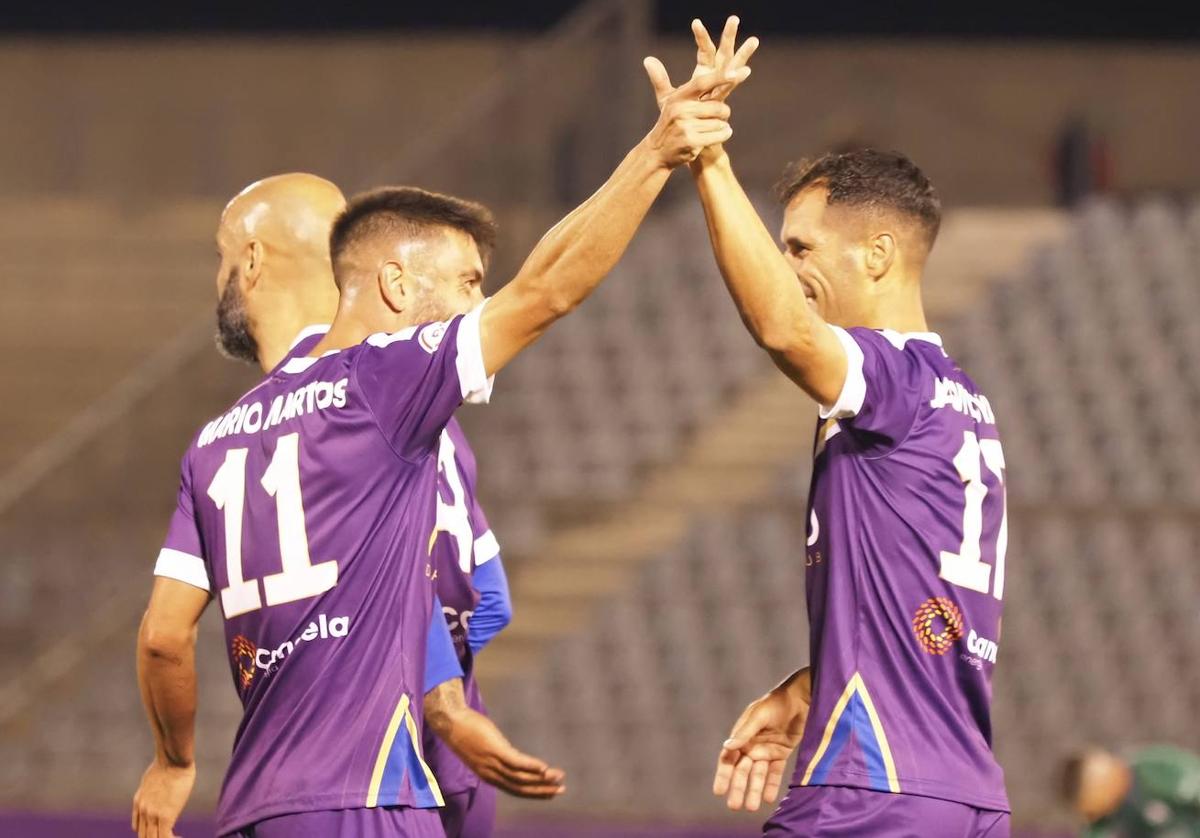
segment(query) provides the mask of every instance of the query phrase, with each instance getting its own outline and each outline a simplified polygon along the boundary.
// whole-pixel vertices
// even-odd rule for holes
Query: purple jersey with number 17
[[[809,510],[806,578],[814,680],[813,701],[800,747],[793,785],[834,785],[940,798],[984,809],[1009,810],[1003,775],[991,749],[991,679],[999,643],[1007,535],[1004,460],[991,406],[968,376],[946,354],[937,335],[834,328],[849,358],[847,378],[837,403],[822,411],[817,433]]]
[[[292,356],[198,434],[184,457],[179,501],[155,572],[213,591],[223,613],[232,674],[244,708],[219,806],[218,829],[223,835],[277,814],[383,806],[441,806],[442,794],[422,755],[421,719],[426,643],[434,596],[431,537],[434,531],[439,438],[461,401],[486,401],[492,388],[483,366],[480,332],[481,306],[464,317],[367,339],[361,344],[315,358]]]

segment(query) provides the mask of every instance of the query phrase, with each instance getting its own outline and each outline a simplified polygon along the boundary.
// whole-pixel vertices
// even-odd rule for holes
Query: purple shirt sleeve
[[[918,357],[904,349],[906,341],[902,335],[863,328],[843,329],[831,326],[847,354],[847,375],[841,392],[835,404],[821,407],[821,419],[837,419],[843,427],[851,431],[861,447],[870,453],[881,454],[892,449],[906,438],[914,422],[918,407],[932,383],[923,381]]]
[[[176,508],[171,518],[167,534],[155,565],[154,574],[184,582],[210,592],[212,587],[207,566],[204,560],[200,533],[195,514],[190,461],[186,453],[181,463],[181,475]]]
[[[462,401],[486,403],[490,397],[491,381],[484,370],[480,332],[480,320],[484,303],[471,312],[446,322],[431,323],[392,334],[376,334],[367,339],[357,360],[355,374],[358,386],[382,431],[398,455],[406,459],[416,459],[434,449],[441,431]]]

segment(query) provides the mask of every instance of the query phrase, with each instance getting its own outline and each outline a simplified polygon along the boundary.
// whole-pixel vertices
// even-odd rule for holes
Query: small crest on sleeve
[[[418,335],[418,342],[423,349],[430,354],[434,354],[440,345],[448,326],[447,322],[436,322],[428,325],[421,329]]]

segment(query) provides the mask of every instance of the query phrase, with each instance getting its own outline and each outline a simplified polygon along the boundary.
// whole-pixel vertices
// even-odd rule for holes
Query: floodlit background
[[[1200,745],[1200,267],[1200,27],[1147,11],[882,11],[851,1],[830,9],[789,4],[593,0],[579,4],[444,3],[442,9],[296,9],[64,4],[0,10],[0,774],[0,833],[118,836],[152,745],[136,691],[132,644],[175,493],[178,460],[193,430],[242,393],[255,374],[218,357],[213,345],[216,259],[212,238],[223,202],[253,179],[303,169],[334,179],[348,193],[387,183],[410,183],[486,201],[504,228],[489,287],[502,285],[544,229],[597,186],[655,118],[640,58],[656,53],[679,78],[692,69],[687,22],[698,14],[716,29],[729,11],[763,39],[751,81],[734,96],[732,158],[772,228],[780,217],[767,192],[787,161],[829,149],[868,145],[903,150],[926,169],[948,209],[927,280],[927,310],[949,349],[995,405],[1009,464],[1010,539],[1006,615],[995,684],[995,746],[1007,773],[1016,824],[1026,835],[1056,834],[1072,827],[1053,787],[1060,758],[1082,743]],[[763,815],[730,815],[708,791],[717,748],[744,703],[807,660],[802,543],[814,406],[766,361],[742,327],[718,278],[688,177],[677,174],[623,262],[594,298],[504,373],[492,406],[461,413],[479,457],[484,505],[503,545],[517,616],[477,663],[490,708],[516,744],[567,767],[570,794],[550,804],[501,804],[506,835],[756,835]],[[206,836],[239,712],[216,608],[201,630],[197,784],[183,836]]]

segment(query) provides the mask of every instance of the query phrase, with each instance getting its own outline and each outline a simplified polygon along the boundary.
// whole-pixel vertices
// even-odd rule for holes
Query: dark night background
[[[713,22],[730,13],[739,13],[756,32],[804,36],[879,37],[953,37],[1183,41],[1200,40],[1200,7],[1190,3],[1169,4],[1123,3],[1104,8],[1102,4],[942,3],[907,4],[854,2],[715,2],[711,0],[664,0],[656,4],[655,25],[660,32],[686,31],[687,22],[696,15]],[[53,3],[0,4],[0,31],[38,33],[306,32],[476,28],[536,31],[551,27],[575,5],[563,2],[500,3],[477,0],[443,3],[281,3],[123,2],[101,3],[72,0]]]

